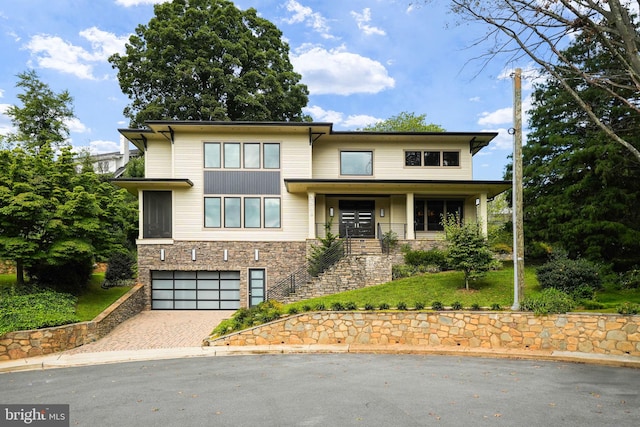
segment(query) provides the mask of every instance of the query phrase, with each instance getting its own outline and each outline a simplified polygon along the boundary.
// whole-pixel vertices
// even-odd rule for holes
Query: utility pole
[[[514,138],[512,183],[513,238],[514,286],[514,302],[511,310],[520,310],[520,301],[523,299],[524,280],[524,242],[523,219],[523,192],[522,137],[522,101],[521,68],[516,68],[514,76],[514,125],[513,132]]]

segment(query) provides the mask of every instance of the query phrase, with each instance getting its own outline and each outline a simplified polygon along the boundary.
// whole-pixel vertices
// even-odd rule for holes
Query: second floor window
[[[428,150],[420,151],[409,150],[405,152],[405,166],[410,167],[460,167],[460,151],[426,151]]]
[[[219,169],[219,168],[238,169],[242,168],[247,169],[280,169],[280,143],[269,143],[249,142],[245,143],[233,142],[204,142],[204,168]]]
[[[351,175],[368,176],[373,175],[373,151],[340,151],[340,175]]]

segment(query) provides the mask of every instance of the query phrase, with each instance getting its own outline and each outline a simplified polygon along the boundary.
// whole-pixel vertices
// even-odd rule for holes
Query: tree
[[[139,25],[126,47],[126,55],[115,54],[109,59],[113,67],[118,69],[118,77],[121,88],[132,102],[123,112],[130,119],[132,127],[140,127],[148,120],[195,120],[302,121],[308,119],[301,111],[308,101],[308,88],[300,82],[301,76],[294,71],[288,57],[289,47],[282,39],[282,33],[274,24],[258,16],[255,9],[239,10],[228,0],[175,0],[154,6],[155,15],[147,25]]]
[[[25,271],[41,284],[62,286],[69,291],[79,291],[86,283],[95,257],[107,257],[110,252],[128,246],[129,229],[137,224],[136,209],[124,202],[126,191],[103,181],[86,164],[78,173],[76,157],[66,139],[66,127],[60,125],[72,110],[70,97],[55,94],[31,72],[19,75],[21,85],[27,91],[19,97],[24,103],[23,107],[10,107],[8,113],[19,131],[4,138],[18,143],[13,149],[0,150],[0,258],[16,261],[16,281],[23,285]],[[65,99],[68,105],[62,106],[50,99]],[[33,105],[50,106],[49,111],[45,108],[33,108]],[[26,79],[30,84],[23,86]],[[28,133],[22,129],[31,129]]]
[[[467,222],[463,223],[457,215],[451,215],[443,219],[446,241],[448,242],[447,259],[447,263],[452,269],[463,271],[465,282],[465,289],[469,291],[469,280],[482,277],[492,268],[497,264],[494,257],[483,234],[479,223],[475,222]]]
[[[417,115],[414,113],[402,112],[397,115],[391,117],[387,119],[361,129],[362,131],[385,132],[443,132],[446,130],[439,125],[431,123],[427,125],[426,121],[426,114]]]
[[[575,90],[581,87],[598,88],[636,113],[640,113],[640,106],[635,95],[640,91],[640,35],[638,31],[639,19],[638,13],[633,11],[633,2],[621,0],[553,0],[549,1],[513,0],[450,0],[453,11],[466,20],[483,22],[488,25],[488,32],[476,43],[489,42],[489,48],[484,58],[488,61],[500,54],[510,55],[510,63],[526,57],[532,60],[552,78],[556,80],[560,88],[566,92],[585,114],[587,118],[602,130],[607,137],[626,149],[636,160],[640,162],[640,150],[613,126],[596,113],[598,107],[597,100],[586,98],[583,91]],[[595,41],[621,66],[613,74],[585,68],[584,64],[565,55],[563,50],[577,34]]]
[[[640,192],[640,170],[635,159],[628,156],[628,152],[599,127],[588,120],[587,113],[579,107],[557,79],[551,79],[536,86],[532,98],[528,142],[523,149],[524,201],[526,234],[533,240],[551,243],[567,250],[572,258],[583,257],[593,261],[611,264],[615,270],[624,270],[639,262],[640,244],[640,200],[636,197]],[[620,99],[635,96],[628,87],[633,84],[628,82],[618,89],[618,97],[598,86],[588,86],[579,81],[566,79],[574,91],[593,105],[592,111],[599,119],[635,147],[640,147],[640,137],[636,131],[640,126],[640,113]],[[579,63],[586,73],[609,75],[622,73],[622,64],[594,38],[582,33],[561,55],[574,63]]]

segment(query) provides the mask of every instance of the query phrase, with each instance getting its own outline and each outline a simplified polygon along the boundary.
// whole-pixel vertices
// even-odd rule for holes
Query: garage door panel
[[[152,293],[152,309],[206,310],[235,309],[240,308],[240,271],[151,271],[151,277]]]

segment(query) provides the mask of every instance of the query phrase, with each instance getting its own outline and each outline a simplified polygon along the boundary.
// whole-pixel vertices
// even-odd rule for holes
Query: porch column
[[[488,235],[488,220],[487,215],[488,217],[487,200],[487,193],[481,193],[478,198],[479,198],[479,203],[477,207],[477,219],[480,223],[482,231],[485,237]]]
[[[316,229],[315,225],[316,221],[316,211],[315,207],[316,201],[316,194],[313,192],[309,192],[308,195],[308,239],[316,239]]]
[[[414,193],[406,193],[406,207],[407,229],[407,240],[415,240],[415,228],[414,223],[415,225],[414,212]]]

